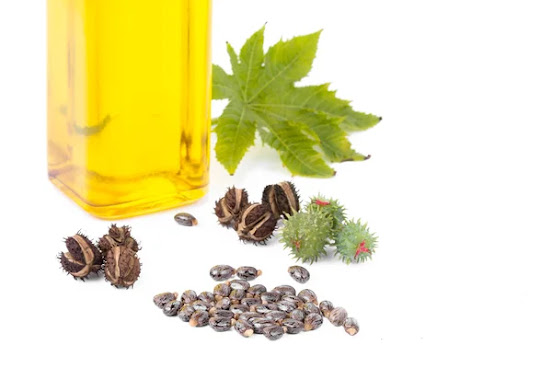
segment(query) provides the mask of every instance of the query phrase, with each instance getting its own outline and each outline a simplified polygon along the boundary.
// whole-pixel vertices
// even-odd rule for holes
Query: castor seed
[[[203,310],[196,310],[192,315],[189,322],[190,326],[195,327],[202,327],[206,326],[209,322],[209,314],[207,311]]]
[[[240,303],[248,307],[252,307],[250,306],[261,304],[261,300],[256,298],[243,298]]]
[[[229,285],[225,283],[219,283],[214,287],[213,294],[216,296],[224,297],[228,297],[230,295],[231,289]]]
[[[323,319],[321,315],[316,313],[312,313],[307,315],[304,321],[304,330],[307,331],[314,330],[320,327],[323,323]]]
[[[345,321],[343,325],[345,330],[348,334],[352,336],[356,335],[359,331],[359,326],[357,320],[354,318],[348,317]]]
[[[285,332],[284,328],[278,325],[272,325],[274,326],[269,326],[264,328],[263,331],[264,336],[268,338],[268,339],[272,341],[280,339],[285,333]]]
[[[231,289],[234,290],[241,290],[245,291],[249,289],[250,287],[250,283],[244,280],[231,280],[227,282]]]
[[[306,314],[304,310],[298,309],[294,310],[289,313],[289,318],[303,322],[307,314]]]
[[[181,299],[184,305],[185,304],[190,304],[197,300],[197,295],[195,291],[191,290],[187,290],[182,294]]]
[[[328,318],[331,323],[335,326],[342,326],[347,318],[348,316],[347,312],[344,308],[340,307],[338,307],[333,309],[330,313]]]
[[[247,291],[247,297],[260,297],[261,294],[267,291],[266,287],[265,286],[260,284],[258,284],[251,286]]]
[[[309,289],[305,289],[300,292],[299,291],[298,297],[306,303],[309,302],[311,302],[315,304],[318,304],[317,296],[316,296],[315,292]]]
[[[246,266],[242,266],[237,269],[236,272],[237,277],[243,280],[249,281],[255,279],[262,274],[262,271],[257,269],[253,267]]]
[[[168,316],[176,316],[178,312],[182,305],[180,300],[173,300],[169,302],[163,307],[163,313]]]
[[[271,311],[265,314],[265,318],[266,318],[273,321],[278,323],[282,321],[287,318],[287,313],[282,311],[276,310],[278,311]]]
[[[214,330],[218,332],[222,332],[230,330],[232,326],[233,320],[230,318],[218,316],[214,316],[209,319],[209,324]]]
[[[269,304],[278,302],[280,299],[280,294],[276,292],[265,292],[261,294],[261,300],[263,304]]]
[[[319,307],[324,316],[324,317],[329,318],[330,313],[334,308],[333,303],[332,303],[329,301],[322,301],[321,303],[320,301]]]
[[[154,296],[153,300],[155,305],[160,308],[162,308],[168,303],[172,301],[177,299],[178,295],[178,293],[164,292],[166,293],[161,293]]]
[[[227,280],[232,277],[235,273],[235,271],[233,267],[226,265],[217,265],[213,267],[212,267],[210,271],[210,276],[216,281],[222,281]]]
[[[316,313],[321,315],[322,317],[323,315],[318,306],[311,302],[310,302],[303,304],[303,309],[307,314]]]
[[[234,329],[241,335],[245,337],[250,337],[254,332],[254,328],[252,324],[244,320],[237,320],[234,325]]]
[[[196,226],[198,223],[197,219],[192,215],[188,213],[183,212],[175,215],[174,218],[177,223],[184,226]]]
[[[193,313],[195,312],[195,309],[190,305],[186,305],[186,304],[182,306],[178,312],[177,315],[181,320],[185,322],[189,322]]]
[[[299,266],[292,266],[288,268],[288,272],[293,279],[299,283],[303,284],[310,280],[310,274],[308,270],[303,267]]]
[[[231,305],[231,302],[230,298],[226,297],[223,297],[223,298],[217,301],[215,305],[215,306],[217,309],[221,309],[228,310],[229,309]]]
[[[296,334],[304,330],[304,326],[303,322],[293,319],[289,318],[285,319],[284,319],[281,323],[282,326],[286,328],[286,332],[289,334]]]
[[[274,292],[278,292],[281,296],[288,295],[297,295],[296,292],[295,288],[291,287],[293,286],[285,285],[275,287],[272,291]]]

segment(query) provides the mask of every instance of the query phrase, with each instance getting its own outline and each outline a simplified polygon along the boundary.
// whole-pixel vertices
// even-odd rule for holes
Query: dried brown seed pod
[[[258,284],[250,287],[247,291],[247,297],[260,297],[262,293],[266,292],[267,290],[265,286],[260,284]]]
[[[304,330],[307,331],[314,330],[320,327],[323,323],[323,319],[321,315],[316,313],[311,313],[306,316],[304,322]]]
[[[352,336],[356,335],[359,331],[359,326],[357,320],[354,318],[348,317],[345,321],[343,325],[345,330],[348,334]]]
[[[196,218],[192,215],[188,213],[183,212],[175,215],[174,218],[177,223],[184,226],[194,226],[198,225],[198,222]]]
[[[242,211],[249,205],[248,196],[248,192],[244,189],[238,189],[232,186],[226,193],[224,197],[230,211],[235,217],[237,219]]]
[[[276,287],[271,291],[276,292],[278,292],[281,296],[288,295],[297,295],[296,292],[295,288],[291,287],[293,286],[285,285],[281,285]]]
[[[243,280],[231,280],[227,282],[227,283],[232,290],[243,290],[244,292],[250,288],[250,284],[247,281]]]
[[[177,314],[177,315],[181,320],[185,322],[189,322],[191,318],[191,317],[195,311],[195,310],[192,306],[185,304],[181,306],[181,307]]]
[[[280,182],[282,183],[266,186],[263,192],[262,202],[269,207],[275,218],[278,218],[283,215],[288,216],[300,211],[300,201],[295,186],[290,182]]]
[[[250,308],[255,305],[257,305],[261,304],[261,300],[256,298],[244,298],[241,300],[241,304],[246,306]]]
[[[225,197],[215,202],[215,206],[214,210],[220,224],[228,227],[233,225],[234,220],[234,216],[227,204]]]
[[[268,339],[272,341],[280,339],[285,333],[285,329],[282,327],[278,325],[272,325],[274,326],[269,326],[264,328],[263,331],[264,336],[268,338]]]
[[[168,303],[178,298],[178,293],[163,292],[165,293],[156,294],[153,299],[154,304],[160,308],[162,308]]]
[[[289,313],[289,318],[303,322],[305,318],[307,314],[306,314],[304,310],[298,309],[294,310]]]
[[[207,291],[203,291],[205,292],[201,292],[198,296],[198,299],[207,303],[214,303],[215,299],[215,297],[213,293]]]
[[[332,310],[329,315],[328,320],[335,326],[342,326],[347,318],[348,316],[347,312],[344,308],[340,307],[337,307]]]
[[[216,281],[222,281],[230,279],[235,273],[235,271],[233,267],[226,265],[216,265],[210,269],[210,276]]]
[[[216,298],[217,296],[224,297],[228,297],[230,294],[231,290],[230,286],[226,283],[218,283],[214,288],[213,293],[215,296]]]
[[[76,235],[66,238],[65,242],[68,252],[62,253],[59,256],[62,267],[66,272],[77,278],[85,279],[91,272],[96,273],[102,268],[103,260],[100,252],[86,236],[78,232]]]
[[[182,305],[180,300],[175,299],[167,303],[163,308],[163,313],[168,316],[176,316]]]
[[[273,321],[277,323],[279,323],[285,319],[287,318],[287,313],[282,311],[276,310],[277,311],[272,311],[265,314],[265,318],[266,318]]]
[[[303,309],[307,314],[316,313],[320,314],[322,317],[323,315],[318,306],[315,304],[311,302],[310,302],[303,304]]]
[[[304,330],[304,325],[301,321],[289,318],[286,319],[284,319],[281,323],[282,326],[286,328],[286,332],[289,334],[296,334]]]
[[[229,297],[224,297],[222,298],[216,302],[215,307],[218,309],[222,309],[227,310],[229,309],[231,305],[231,301]]]
[[[202,327],[206,326],[209,322],[209,314],[207,311],[203,310],[196,310],[192,315],[189,322],[190,326],[195,327]]]
[[[246,321],[242,320],[239,320],[235,322],[234,327],[237,332],[241,335],[245,337],[250,337],[254,332],[254,328],[252,324]]]
[[[263,304],[269,304],[278,302],[280,299],[281,294],[277,292],[263,292],[260,297]]]
[[[247,281],[253,280],[262,275],[262,271],[250,266],[241,266],[243,267],[239,267],[236,271],[236,276],[241,279]]]
[[[195,291],[191,290],[187,290],[182,294],[181,299],[184,305],[185,304],[191,304],[195,301],[197,300],[197,295]]]
[[[134,284],[139,277],[141,267],[139,259],[134,251],[129,248],[121,246],[117,246],[108,251],[105,261],[105,278],[114,286],[128,288]]]
[[[239,304],[242,299],[244,298],[246,293],[245,290],[235,289],[237,290],[232,290],[232,291],[229,296],[229,297],[232,302],[232,303]]]
[[[318,304],[317,296],[316,296],[315,292],[309,289],[305,289],[300,292],[299,291],[298,297],[306,303],[309,302],[311,302],[315,304]]]
[[[308,270],[303,267],[299,266],[292,266],[288,268],[288,272],[293,279],[299,283],[305,284],[310,278],[310,274]]]
[[[262,204],[255,203],[248,206],[242,213],[236,227],[236,230],[240,239],[244,241],[248,241],[257,244],[265,244],[268,239],[272,236],[277,224],[277,220],[267,206]]]
[[[104,235],[98,242],[98,246],[102,253],[105,259],[109,251],[115,247],[120,246],[125,247],[135,252],[135,253],[139,251],[138,243],[131,235],[131,228],[127,226],[118,227],[116,224],[112,224],[108,231],[108,234]]]
[[[319,307],[324,316],[324,317],[329,318],[330,313],[334,308],[333,303],[332,303],[329,301],[322,301],[321,303],[320,301]]]
[[[219,316],[214,316],[209,319],[209,324],[214,330],[218,332],[222,332],[227,331],[231,329],[233,323],[233,319]]]

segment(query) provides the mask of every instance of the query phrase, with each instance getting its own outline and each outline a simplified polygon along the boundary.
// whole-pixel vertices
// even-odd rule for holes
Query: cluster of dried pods
[[[193,327],[211,326],[217,332],[229,331],[233,327],[241,336],[248,337],[254,334],[263,334],[270,340],[277,340],[285,334],[296,334],[302,331],[310,331],[321,327],[325,316],[334,326],[342,326],[349,335],[355,335],[359,330],[358,322],[354,318],[348,317],[347,311],[339,306],[335,308],[329,300],[318,303],[317,293],[307,288],[297,293],[294,287],[287,285],[278,286],[269,291],[263,284],[250,285],[249,281],[254,279],[262,273],[254,267],[241,267],[237,269],[226,265],[216,265],[210,271],[210,276],[217,281],[223,281],[215,286],[212,292],[205,291],[198,294],[192,290],[186,290],[179,298],[177,293],[166,292],[154,296],[153,301],[168,316],[178,316],[182,321],[187,322]],[[287,270],[294,279],[308,280],[308,271],[301,267],[304,271],[291,267]],[[240,278],[230,280],[234,276]]]
[[[65,239],[65,243],[68,251],[60,253],[59,258],[63,269],[69,274],[76,278],[85,279],[92,273],[98,273],[103,268],[106,280],[116,287],[123,287],[128,288],[134,284],[140,275],[141,265],[139,259],[136,255],[139,249],[138,242],[130,235],[130,227],[127,226],[117,227],[114,223],[109,229],[108,233],[100,238],[96,247],[89,238],[81,233],[78,233]]]
[[[283,182],[266,186],[263,192],[262,203],[250,203],[247,191],[244,189],[230,188],[223,197],[216,201],[215,206],[215,212],[221,225],[229,227],[233,227],[241,240],[252,242],[256,244],[265,244],[275,231],[277,224],[279,218],[288,217],[300,209],[299,197],[295,188],[291,182]]]

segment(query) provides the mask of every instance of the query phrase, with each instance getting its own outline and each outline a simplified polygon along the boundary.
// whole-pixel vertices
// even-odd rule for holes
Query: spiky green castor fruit
[[[331,233],[332,220],[323,211],[314,211],[310,212],[302,212],[296,213],[284,221],[284,225],[281,240],[285,248],[288,248],[293,256],[298,260],[312,263],[318,260],[321,256],[326,255],[325,246],[329,244],[329,240]]]
[[[309,212],[314,211],[321,211],[323,212],[332,219],[331,234],[331,238],[334,240],[343,227],[343,225],[346,220],[345,208],[336,200],[331,198],[327,198],[318,194],[317,196],[311,198],[310,202],[307,206],[306,210]]]
[[[338,234],[335,244],[336,250],[336,255],[343,261],[348,264],[353,263],[358,263],[363,262],[370,258],[374,252],[377,244],[377,238],[374,234],[370,233],[367,225],[360,222],[360,220],[356,221],[352,220],[345,223],[342,230]]]

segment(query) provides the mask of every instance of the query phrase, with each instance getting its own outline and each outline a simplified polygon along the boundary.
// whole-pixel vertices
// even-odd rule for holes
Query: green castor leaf
[[[306,211],[308,212],[317,211],[321,211],[325,214],[330,218],[332,222],[331,231],[331,236],[332,240],[335,240],[338,234],[342,229],[343,225],[346,220],[345,208],[336,200],[331,198],[327,198],[319,194],[316,196],[311,198],[310,202],[307,206]]]
[[[337,237],[335,245],[336,249],[336,255],[343,261],[348,264],[353,263],[360,263],[365,261],[373,255],[377,244],[377,238],[374,234],[370,233],[367,225],[360,222],[360,220],[356,221],[352,220],[346,222]]]
[[[320,211],[312,212],[301,212],[293,214],[290,218],[284,221],[284,227],[282,233],[281,241],[284,245],[284,247],[289,249],[292,255],[297,259],[305,263],[307,262],[312,263],[316,261],[322,256],[326,255],[325,247],[329,244],[329,239],[331,235],[331,228],[332,220],[324,213]]]

